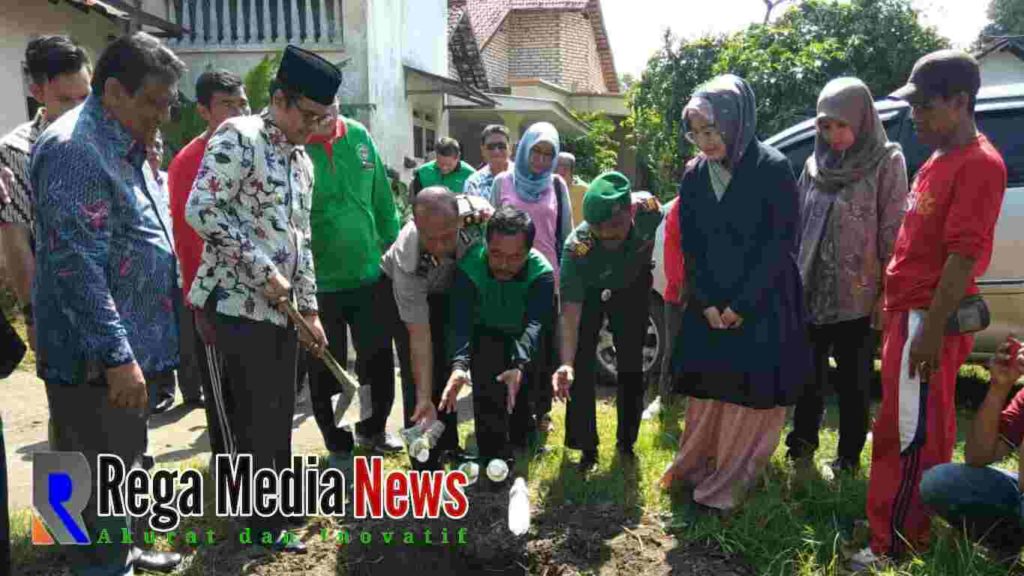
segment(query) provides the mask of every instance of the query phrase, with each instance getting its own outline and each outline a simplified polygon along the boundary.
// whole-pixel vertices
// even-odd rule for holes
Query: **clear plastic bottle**
[[[418,424],[406,429],[403,429],[400,433],[408,448],[410,455],[417,461],[423,463],[429,459],[429,453],[437,443],[445,429],[444,423],[438,420],[436,420],[425,428]]]
[[[527,533],[530,527],[530,508],[528,488],[523,477],[517,477],[510,490],[508,514],[508,523],[510,531],[517,536],[521,536]]]
[[[475,462],[465,462],[457,468],[465,474],[466,474],[467,480],[467,485],[474,485],[477,481],[479,476],[480,466]]]

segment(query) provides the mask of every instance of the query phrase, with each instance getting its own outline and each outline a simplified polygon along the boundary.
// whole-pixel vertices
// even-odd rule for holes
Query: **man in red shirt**
[[[1024,353],[1018,340],[1008,339],[1000,348],[991,366],[991,383],[987,394],[976,414],[966,442],[965,464],[944,464],[933,467],[924,474],[920,487],[922,500],[931,509],[943,517],[958,531],[965,529],[970,538],[981,541],[998,555],[996,559],[1015,562],[1024,543],[1024,530],[1022,526],[1022,493],[1021,480],[1024,476],[1024,451],[1021,444],[1024,439],[1024,390],[1017,393],[1009,405],[1004,408],[1013,386],[1024,373]],[[1006,458],[1012,451],[1018,454],[1018,473],[1014,473],[989,466]]]
[[[189,303],[188,295],[199,266],[204,246],[203,241],[185,220],[186,206],[210,137],[221,123],[232,117],[249,114],[249,106],[242,79],[230,71],[205,71],[196,81],[196,95],[199,114],[207,124],[206,131],[194,139],[175,156],[168,168],[168,181],[174,242],[183,281],[184,302]],[[194,377],[197,371],[206,400],[205,404],[212,455],[232,453],[234,447],[227,418],[226,386],[220,368],[220,361],[214,346],[213,327],[202,310],[182,306],[183,312],[179,321],[182,356],[181,362],[183,378]]]
[[[908,200],[908,208],[884,280],[885,325],[882,358],[883,401],[873,428],[873,449],[867,506],[872,546],[853,557],[854,565],[873,564],[882,556],[900,557],[909,545],[918,549],[927,545],[931,520],[920,498],[919,488],[922,472],[950,460],[956,437],[954,395],[957,372],[973,347],[973,335],[951,328],[949,322],[966,296],[977,294],[976,278],[984,274],[990,261],[995,228],[1008,178],[1002,156],[974,124],[974,107],[980,83],[978,63],[964,52],[945,50],[926,55],[915,64],[908,83],[894,95],[911,103],[913,122],[920,141],[936,150],[916,175]]]

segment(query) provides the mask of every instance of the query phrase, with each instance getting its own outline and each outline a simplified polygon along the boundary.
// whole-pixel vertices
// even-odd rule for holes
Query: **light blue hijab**
[[[548,122],[540,122],[531,125],[521,139],[517,147],[514,171],[514,188],[518,196],[525,202],[537,202],[545,189],[553,186],[552,176],[557,164],[557,158],[560,151],[560,139],[556,128]],[[553,148],[553,157],[550,166],[540,174],[533,174],[530,169],[530,152],[535,145],[544,142],[551,144]]]

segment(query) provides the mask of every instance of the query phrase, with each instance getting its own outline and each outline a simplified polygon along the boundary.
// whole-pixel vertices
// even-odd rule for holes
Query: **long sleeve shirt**
[[[509,360],[508,368],[516,367],[520,368],[531,361],[539,343],[540,335],[544,326],[550,323],[553,315],[554,279],[553,273],[549,271],[538,276],[530,285],[526,292],[526,310],[523,330],[517,335],[511,335],[515,339],[512,356]],[[456,273],[452,293],[451,333],[452,365],[453,369],[469,370],[473,329],[480,324],[480,319],[475,312],[478,299],[478,288],[464,271],[460,269]]]
[[[37,263],[33,295],[36,316],[38,375],[48,382],[78,385],[101,374],[104,369],[136,361],[144,373],[151,374],[174,368],[178,362],[178,335],[174,304],[177,274],[169,226],[156,179],[145,176],[145,147],[132,138],[122,125],[104,110],[99,99],[91,95],[83,105],[63,115],[39,138],[33,151],[30,168],[32,189],[36,192]]]
[[[189,197],[207,146],[207,140],[205,134],[194,139],[179,152],[170,163],[168,170],[168,184],[173,232],[176,254],[178,258],[182,277],[182,289],[186,300],[200,264],[204,245],[202,240],[186,221],[185,214]]]
[[[287,327],[288,318],[265,297],[263,290],[271,276],[278,272],[290,281],[300,312],[317,311],[316,286],[309,225],[313,180],[313,168],[304,148],[290,143],[268,114],[226,120],[210,139],[188,202],[185,219],[207,244],[189,296],[192,306],[203,307],[210,296],[214,294],[218,313]]]

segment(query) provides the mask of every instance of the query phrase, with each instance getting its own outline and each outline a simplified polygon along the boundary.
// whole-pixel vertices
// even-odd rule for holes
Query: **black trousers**
[[[873,356],[877,336],[870,324],[870,317],[833,324],[809,327],[809,332],[814,352],[814,381],[806,386],[794,412],[792,432],[787,436],[786,443],[793,457],[811,456],[819,445],[819,432],[824,413],[824,399],[829,377],[829,355],[834,355],[838,368],[837,377],[833,383],[839,397],[840,425],[838,458],[858,462],[865,442],[869,424],[870,390]]]
[[[184,306],[184,310],[180,317],[181,364],[179,372],[179,382],[193,381],[199,384],[205,399],[204,406],[208,428],[208,433],[212,456],[234,453],[234,440],[230,426],[231,392],[223,367],[223,360],[216,347],[205,344],[200,337],[195,322],[194,311]],[[211,305],[204,313],[211,318],[216,315],[215,308]]]
[[[9,524],[8,485],[5,448],[2,417],[0,417],[0,575],[11,574],[10,528]]]
[[[217,343],[224,360],[224,369],[232,388],[231,425],[235,437],[237,454],[252,454],[254,469],[266,468],[280,471],[290,466],[292,426],[295,400],[294,380],[298,345],[296,332],[292,329],[217,313],[215,320]],[[250,523],[254,531],[276,531],[282,527],[282,517],[261,518],[254,515]]]
[[[488,462],[493,458],[512,459],[514,449],[525,449],[531,416],[528,400],[532,383],[529,377],[531,370],[525,370],[512,414],[507,411],[507,386],[495,379],[510,367],[510,361],[515,343],[515,337],[477,326],[474,330],[471,352],[470,366],[473,382],[472,392],[476,438],[481,462]]]
[[[432,401],[438,404],[450,374],[450,366],[445,349],[446,332],[449,319],[449,294],[437,294],[429,296],[430,321],[433,356]],[[416,388],[413,374],[409,336],[406,325],[400,319],[393,297],[388,299],[389,305],[384,308],[380,319],[391,326],[396,350],[398,354],[401,376],[404,419],[404,427],[408,428],[413,425],[411,417],[415,410],[416,396]],[[424,464],[412,460],[413,469],[438,469],[440,465],[437,457],[441,451],[458,449],[457,413],[444,413],[438,412],[438,419],[445,424],[445,429],[435,449],[430,452],[430,460]],[[391,295],[392,285],[390,278],[382,277],[387,292]]]
[[[389,287],[380,281],[348,291],[321,293],[317,295],[320,319],[328,339],[330,352],[340,362],[344,363],[348,357],[348,330],[351,330],[357,358],[356,373],[360,385],[370,385],[373,408],[373,417],[356,425],[356,432],[365,437],[383,433],[394,401],[394,360],[388,327],[379,320],[387,299],[394,299]],[[335,425],[331,396],[341,391],[340,385],[324,363],[315,358],[309,358],[309,371],[311,399],[314,415],[328,450],[347,452],[353,450],[354,440],[351,431]]]
[[[596,450],[598,445],[596,410],[596,348],[603,319],[607,316],[616,351],[617,373],[617,445],[632,448],[637,438],[643,406],[644,386],[642,346],[647,325],[647,305],[653,277],[649,269],[639,274],[626,289],[614,291],[608,301],[602,301],[600,288],[587,290],[581,316],[578,342],[574,365],[575,379],[570,391],[570,399],[567,406],[566,446],[573,449]],[[638,313],[638,303],[643,303],[642,313]]]
[[[551,382],[552,376],[560,364],[558,349],[558,333],[557,329],[559,304],[556,296],[554,307],[554,312],[550,317],[554,320],[542,329],[540,342],[535,359],[528,368],[531,382],[528,398],[531,405],[530,413],[538,419],[547,415],[551,412],[553,396]]]

